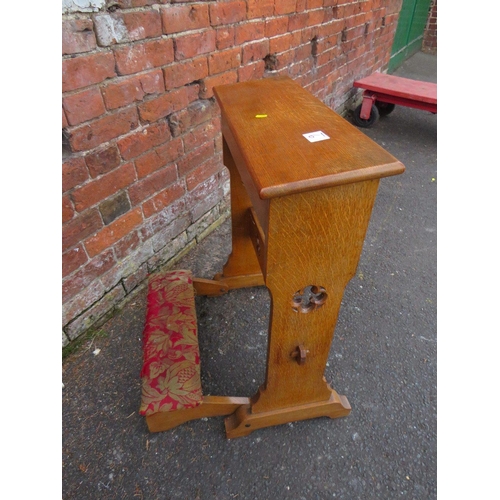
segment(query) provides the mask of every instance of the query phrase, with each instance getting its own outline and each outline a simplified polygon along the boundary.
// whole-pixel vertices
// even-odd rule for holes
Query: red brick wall
[[[423,41],[422,46],[422,51],[426,53],[437,54],[437,0],[433,0],[430,8],[428,21],[424,33]]]
[[[358,93],[352,88],[353,79],[386,70],[401,0],[241,0],[213,1],[151,0],[116,0],[99,12],[73,12],[62,15],[63,236],[63,346],[83,333],[134,292],[148,273],[168,263],[228,216],[228,176],[222,164],[219,110],[213,96],[213,86],[286,73],[339,113],[347,109]]]

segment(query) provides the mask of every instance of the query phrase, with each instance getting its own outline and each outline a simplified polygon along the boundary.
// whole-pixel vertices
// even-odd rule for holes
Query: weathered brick
[[[99,88],[93,87],[92,88],[67,96],[63,98],[63,104],[68,121],[70,125],[75,126],[86,121],[96,118],[104,114],[106,110],[104,104]]]
[[[128,30],[129,36],[131,40],[137,40],[162,36],[162,25],[160,12],[155,9],[148,9],[150,10],[127,12],[123,12],[122,14],[124,22]]]
[[[155,149],[147,152],[135,160],[136,172],[137,172],[138,178],[142,178],[159,169],[165,165],[160,157],[157,153]]]
[[[63,225],[62,232],[62,246],[64,252],[76,245],[87,237],[99,230],[103,225],[101,218],[97,210],[93,209],[86,212],[74,218],[69,222]]]
[[[127,9],[146,6],[151,6],[158,3],[162,3],[166,0],[114,0],[114,1],[120,9]]]
[[[279,35],[281,35],[288,32],[288,16],[283,16],[281,17],[277,17],[272,19],[266,20],[265,25],[265,36],[269,38]]]
[[[62,60],[62,91],[65,92],[85,87],[102,82],[108,78],[112,78],[116,76],[115,69],[115,60],[111,52],[93,54],[69,59]]]
[[[119,81],[108,84],[102,88],[102,92],[107,109],[114,109],[126,106],[134,102],[139,102],[149,95],[162,93],[165,88],[162,70],[158,69],[147,73],[131,76]]]
[[[288,28],[290,32],[298,30],[300,30],[306,27],[308,18],[308,14],[306,13],[301,13],[297,14],[294,14],[289,17],[289,21]]]
[[[348,29],[353,28],[362,29],[364,33],[364,24],[366,20],[366,15],[363,13],[358,13],[360,14],[353,15],[345,19],[344,20],[344,26],[348,28]]]
[[[138,177],[142,178],[156,171],[179,158],[183,152],[183,143],[180,138],[176,138],[157,147],[153,151],[149,151],[135,160],[135,164]]]
[[[186,248],[187,242],[187,237],[185,233],[181,233],[178,237],[170,241],[159,250],[149,259],[147,263],[149,269],[154,270],[159,268],[164,265],[177,255],[182,251],[189,250]]]
[[[132,163],[128,163],[97,179],[91,181],[80,188],[74,190],[71,194],[72,199],[75,205],[76,210],[80,212],[104,200],[133,183],[135,179],[135,171]]]
[[[167,123],[164,120],[147,127],[119,140],[118,145],[121,154],[124,159],[127,160],[134,158],[154,147],[159,145],[169,140],[171,136]]]
[[[219,172],[223,167],[219,160],[220,159],[216,157],[214,157],[209,159],[197,167],[191,172],[186,176],[186,184],[188,191],[192,191],[197,186],[207,180],[211,177]]]
[[[265,59],[264,58],[269,52],[269,40],[265,40],[257,41],[258,42],[249,43],[244,46],[242,50],[242,63],[245,64]]]
[[[216,33],[216,49],[221,50],[232,47],[234,46],[235,32],[235,28],[232,26],[226,26],[219,28],[217,28]]]
[[[193,58],[200,55],[214,51],[215,47],[216,34],[214,30],[207,30],[203,32],[179,36],[175,37],[175,60],[180,61],[186,59]]]
[[[216,154],[221,154],[223,149],[222,133],[218,133],[215,137],[214,141],[215,145],[215,150]],[[220,122],[218,126],[217,125],[217,130],[220,131]],[[263,61],[259,61],[262,63],[263,65]],[[220,161],[222,162],[222,158]]]
[[[182,138],[187,152],[194,149],[200,145],[213,140],[220,135],[220,117],[216,117],[196,127],[190,127],[190,131]]]
[[[133,290],[142,282],[147,279],[148,274],[148,270],[147,265],[145,262],[138,270],[123,280],[123,285],[127,293],[129,293]]]
[[[69,126],[69,124],[63,107],[62,110],[62,127],[63,129]]]
[[[67,222],[73,218],[75,212],[74,209],[73,205],[69,196],[65,194],[62,198],[62,221],[63,223]]]
[[[253,21],[252,22],[246,23],[239,25],[235,28],[235,44],[240,45],[247,42],[252,42],[260,39],[265,37],[265,21]]]
[[[292,42],[292,36],[290,33],[286,33],[286,34],[279,36],[274,37],[269,40],[269,53],[273,54],[274,53],[280,53],[290,49]]]
[[[206,56],[201,57],[184,62],[176,62],[164,68],[163,69],[165,88],[168,91],[175,88],[181,87],[185,85],[204,78],[208,75],[208,65]]]
[[[177,165],[180,176],[184,176],[189,172],[193,170],[208,159],[213,156],[214,152],[214,143],[210,141],[190,152],[184,157],[177,161]]]
[[[191,191],[189,192],[188,201],[193,222],[198,219],[216,205],[222,197],[222,191],[217,174],[197,186]]]
[[[199,99],[200,95],[201,84],[201,80],[200,82],[194,82],[186,87],[187,91],[188,105],[194,102]]]
[[[296,0],[296,4],[295,11],[297,13],[302,12],[306,10],[307,0]]]
[[[127,196],[126,192],[122,192],[117,195],[102,202],[99,206],[99,210],[101,214],[104,224],[107,225],[114,221],[116,219],[130,210],[131,206]]]
[[[241,51],[239,47],[234,48],[218,52],[215,52],[208,57],[209,73],[211,75],[222,73],[231,69],[239,67],[241,62]]]
[[[101,13],[93,16],[98,44],[105,47],[120,43],[130,42],[150,38],[161,36],[162,32],[160,13],[152,8],[151,10],[128,12],[122,12],[118,11],[111,13]]]
[[[75,157],[67,160],[62,164],[62,192],[64,193],[73,188],[85,182],[89,177],[84,158],[82,157]]]
[[[217,25],[238,23],[246,19],[246,3],[242,0],[236,0],[234,1],[218,2],[210,4],[210,21],[212,26],[217,26]]]
[[[263,77],[265,70],[265,65],[264,61],[257,61],[256,63],[252,63],[241,67],[238,70],[238,81],[242,82],[245,81],[260,79]]]
[[[288,14],[295,12],[296,6],[296,0],[275,0],[275,15],[279,15]]]
[[[177,180],[177,173],[175,165],[167,165],[167,166],[142,179],[131,186],[128,191],[132,205],[135,206],[147,198],[157,193],[166,186],[170,185]]]
[[[63,281],[62,294],[63,303],[65,303],[75,296],[116,264],[116,262],[112,249],[91,260],[72,275]],[[82,247],[80,245],[78,253],[83,255],[85,259],[84,263],[88,260]]]
[[[67,302],[63,304],[63,315],[62,320],[66,330],[70,338],[74,339],[77,335],[69,332],[69,327],[67,324],[73,320],[83,312],[99,301],[105,293],[105,289],[103,285],[99,280],[94,280],[88,287],[81,291],[74,297]],[[78,335],[83,332],[78,331]]]
[[[130,46],[120,46],[113,49],[115,55],[118,74],[123,75],[131,74],[161,66],[168,64],[174,60],[174,56],[173,43],[172,39],[160,39],[146,42],[140,42]]]
[[[184,197],[178,199],[149,218],[145,222],[139,231],[143,241],[149,240],[155,234],[171,224],[181,213],[185,213],[187,209]]]
[[[214,96],[213,89],[214,86],[236,83],[237,79],[237,71],[233,70],[222,74],[209,77],[203,80],[202,85],[200,91],[200,98],[204,99],[208,99]]]
[[[150,241],[147,241],[138,246],[136,250],[127,254],[125,258],[120,259],[117,265],[103,275],[100,279],[107,290],[112,288],[118,284],[123,278],[132,274],[153,255],[154,252]],[[118,242],[114,246],[121,245],[123,242],[128,240],[129,235],[122,240]]]
[[[117,167],[121,162],[121,158],[117,146],[115,145],[107,148],[90,154],[84,158],[91,176],[94,178],[110,171]]]
[[[141,209],[138,207],[122,216],[104,228],[96,234],[88,239],[84,242],[86,250],[90,257],[94,257],[113,245],[115,243],[129,233],[135,228],[141,224],[142,220],[142,216]]]
[[[114,244],[113,249],[117,259],[120,261],[126,258],[136,251],[140,247],[141,241],[137,230],[135,230],[130,233]]]
[[[96,40],[93,28],[92,20],[88,19],[71,19],[62,21],[62,54],[65,55],[74,54],[91,51],[96,48]]]
[[[80,267],[88,261],[88,258],[83,247],[80,243],[79,245],[67,251],[62,254],[62,276],[63,278],[71,273]]]
[[[125,291],[120,283],[116,287],[98,300],[94,300],[93,297],[97,297],[98,292],[88,296],[86,301],[94,304],[90,309],[84,308],[81,309],[82,314],[75,319],[71,323],[67,325],[66,330],[67,335],[72,339],[76,338],[87,330],[92,325],[101,318],[102,318],[118,304],[122,301],[125,296]],[[103,286],[99,282],[98,285]]]
[[[295,54],[294,56],[294,60],[297,64],[298,63],[306,59],[311,57],[311,48],[310,44],[306,44],[308,45],[302,45],[294,49]]]
[[[188,132],[193,127],[213,118],[213,116],[218,115],[219,111],[215,103],[208,100],[197,100],[189,105],[188,107],[172,115],[169,119],[170,127],[174,136],[175,137]]]
[[[307,26],[321,25],[323,22],[325,17],[325,13],[323,9],[319,9],[308,13],[307,24]]]
[[[218,207],[216,206],[197,220],[197,221],[188,228],[187,232],[187,236],[189,241],[195,239],[193,238],[198,238],[198,242],[207,235],[211,233],[214,228],[219,226],[222,221],[220,219],[220,213]]]
[[[274,0],[247,0],[247,17],[248,19],[272,17],[274,12]]]
[[[85,125],[79,127],[70,131],[69,138],[70,144],[73,151],[83,151],[92,149],[103,143],[118,137],[138,127],[138,122],[137,111],[133,108],[121,110],[115,113],[105,116]]]
[[[137,107],[138,109],[141,120],[145,122],[154,122],[169,115],[174,112],[179,110],[187,106],[189,101],[188,96],[188,89],[184,87],[173,90],[160,96],[147,101]]]
[[[183,181],[178,181],[166,188],[148,200],[143,205],[143,212],[145,217],[148,218],[169,206],[175,201],[180,198],[185,194],[185,189]]]
[[[172,242],[190,226],[191,222],[189,214],[185,213],[179,216],[168,226],[154,235],[151,240],[154,251],[159,252],[166,247],[168,248]],[[173,257],[177,252],[169,255]],[[187,239],[183,238],[185,244],[186,240]]]
[[[274,69],[278,71],[282,70],[286,68],[294,62],[294,52],[293,50],[289,50],[276,56],[275,64]]]
[[[174,5],[166,6],[161,8],[161,14],[163,29],[163,33],[168,34],[206,28],[210,26],[208,11],[208,6],[205,4],[198,4],[183,5]]]

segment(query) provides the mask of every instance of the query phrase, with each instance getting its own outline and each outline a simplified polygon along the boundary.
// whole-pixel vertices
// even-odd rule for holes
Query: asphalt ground
[[[140,401],[141,338],[146,306],[146,291],[142,289],[91,339],[63,362],[62,419],[62,499],[179,499],[192,500],[227,499],[250,500],[397,499],[430,500],[437,495],[437,115],[409,108],[398,107],[370,129],[361,129],[407,166],[405,174],[381,180],[357,273],[346,288],[325,374],[327,381],[349,400],[352,410],[348,417],[336,419],[320,418],[257,430],[245,438],[226,440],[222,417],[191,421],[167,432],[150,434],[143,418],[138,413]],[[232,291],[223,297],[196,297],[200,344],[203,388],[205,394],[252,396],[264,379],[269,297],[265,287]],[[210,278],[220,270],[230,250],[230,228],[227,220],[188,254],[176,267],[192,269],[196,276]],[[395,73],[409,78],[437,81],[436,57],[418,52]]]

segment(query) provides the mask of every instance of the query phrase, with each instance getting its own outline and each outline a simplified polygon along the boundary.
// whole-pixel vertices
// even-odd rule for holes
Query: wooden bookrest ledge
[[[202,397],[199,379],[199,354],[196,350],[187,356],[192,364],[170,368],[175,380],[173,385],[163,382],[143,385],[143,396],[156,391],[160,400],[167,401],[150,407],[145,400],[142,408],[151,431],[166,430],[188,420],[207,416],[226,415],[225,425],[227,438],[244,436],[259,428],[323,416],[333,418],[349,415],[351,408],[345,396],[341,396],[325,381],[324,372],[345,287],[356,271],[380,178],[403,173],[404,165],[288,77],[279,77],[215,87],[214,91],[222,112],[223,160],[230,173],[231,189],[232,251],[222,271],[211,280],[188,278],[188,284],[200,295],[219,295],[235,288],[264,285],[268,288],[271,298],[266,380],[251,398]],[[189,342],[171,339],[172,324],[179,331],[195,330],[195,316],[187,315],[190,328],[180,328],[178,322],[156,312],[158,319],[170,325],[166,334],[154,335],[147,330],[160,331],[149,306],[145,332],[145,365],[147,361],[148,345],[160,343],[186,346],[192,344],[197,334],[188,334]],[[171,303],[174,292],[165,295]],[[170,394],[167,386],[176,388]],[[171,399],[182,403],[175,406]]]

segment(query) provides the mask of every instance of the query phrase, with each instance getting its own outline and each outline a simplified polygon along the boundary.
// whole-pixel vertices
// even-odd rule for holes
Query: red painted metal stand
[[[381,73],[375,73],[367,77],[353,82],[353,87],[364,89],[362,104],[357,107],[354,113],[354,121],[358,126],[369,127],[375,124],[380,115],[387,115],[393,110],[395,105],[399,105],[424,110],[437,114],[437,84],[433,83],[409,79]]]

